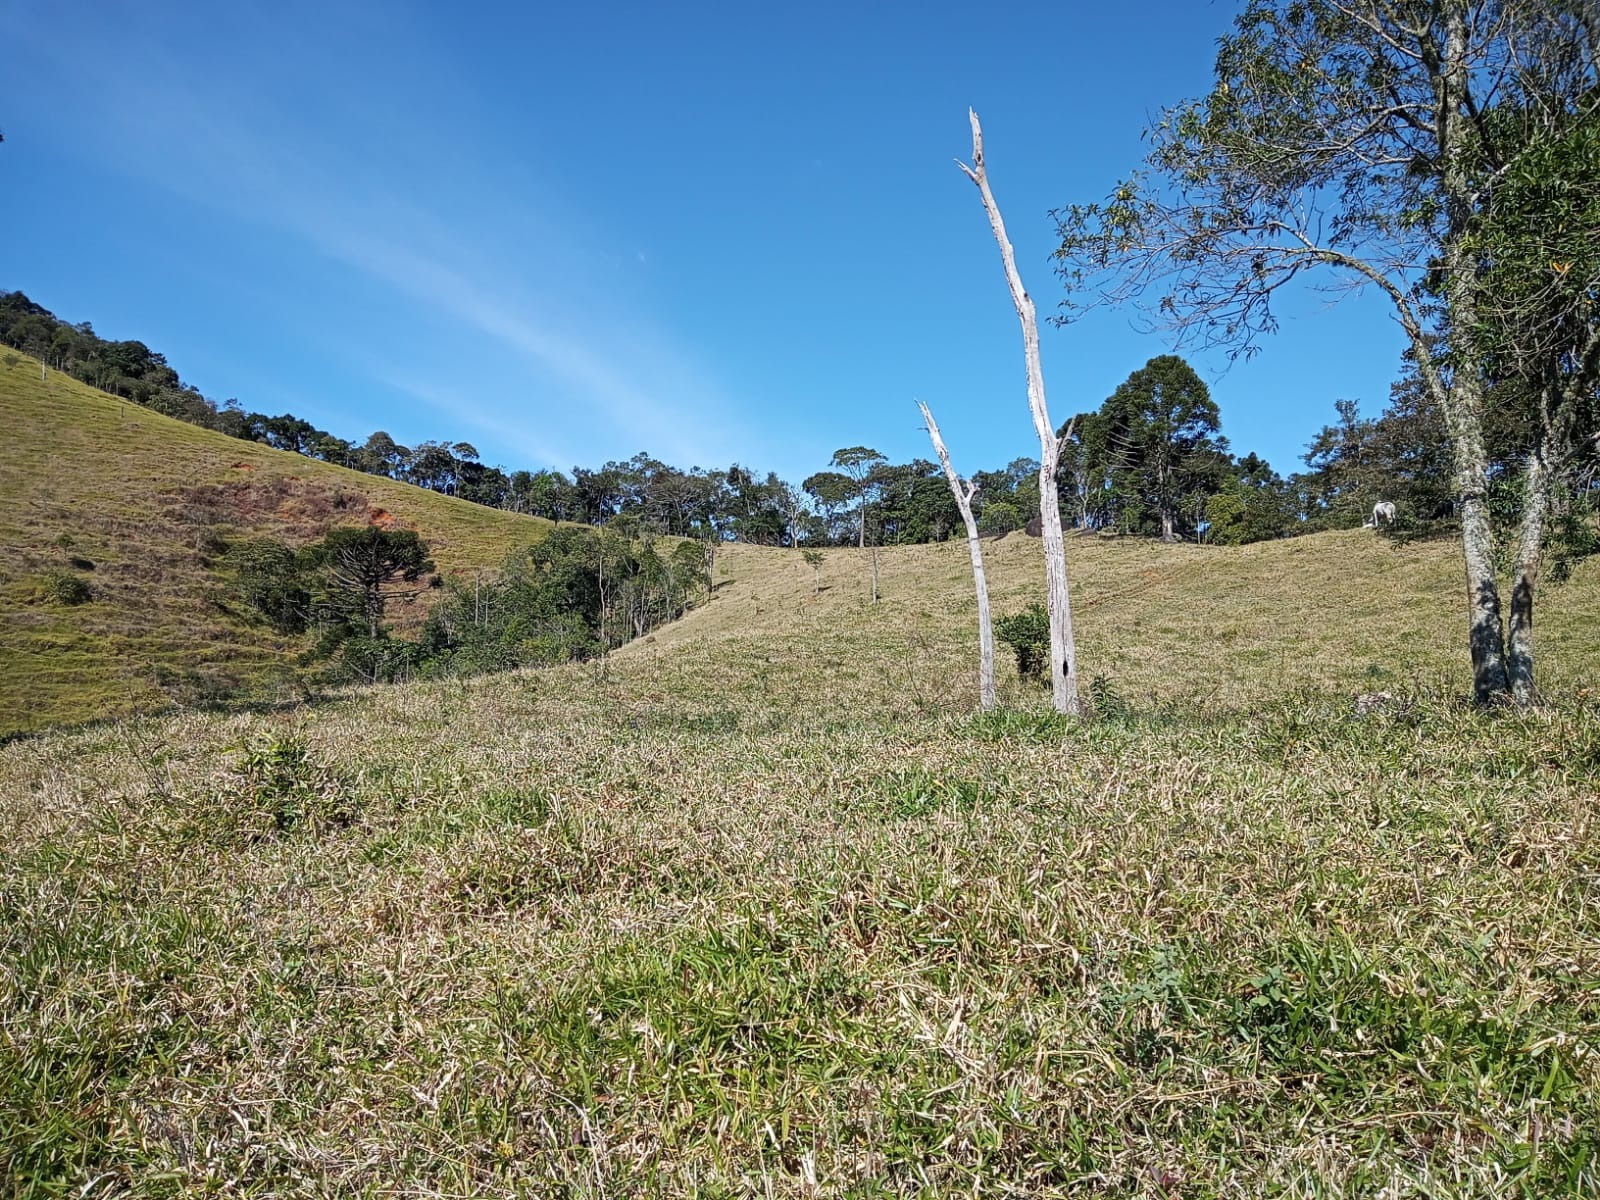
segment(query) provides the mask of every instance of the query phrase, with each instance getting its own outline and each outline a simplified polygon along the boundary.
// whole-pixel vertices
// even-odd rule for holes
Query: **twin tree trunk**
[[[980,649],[980,703],[983,711],[993,710],[996,704],[994,648],[990,607],[979,531],[972,511],[972,500],[977,491],[976,487],[962,480],[955,470],[932,413],[926,403],[917,401],[934,448],[941,464],[965,526],[977,597]]]
[[[1022,327],[1029,402],[1035,428],[1040,441],[1040,492],[1041,530],[1045,560],[1050,631],[1052,696],[1055,710],[1075,716],[1080,712],[1075,648],[1056,477],[1061,445],[1048,416],[1040,357],[1035,305],[1023,286],[997,202],[989,186],[983,152],[981,127],[976,112],[968,109],[973,139],[972,164],[957,163],[979,190],[999,249],[1012,299]]]
[[[1463,551],[1469,607],[1469,638],[1476,702],[1481,705],[1497,703],[1509,695],[1501,605],[1494,567],[1494,540],[1488,504],[1488,471],[1483,429],[1483,399],[1475,334],[1479,282],[1475,263],[1465,243],[1471,219],[1473,189],[1468,174],[1471,133],[1466,127],[1465,99],[1468,95],[1467,35],[1465,14],[1459,6],[1447,6],[1445,58],[1435,76],[1437,134],[1442,157],[1446,215],[1450,239],[1445,258],[1447,274],[1446,292],[1452,338],[1460,360],[1446,387],[1426,346],[1413,334],[1413,342],[1426,357],[1425,373],[1440,405],[1451,444],[1455,482],[1461,509]]]

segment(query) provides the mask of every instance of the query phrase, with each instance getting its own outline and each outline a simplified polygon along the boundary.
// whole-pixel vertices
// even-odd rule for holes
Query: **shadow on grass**
[[[0,748],[41,737],[100,729],[132,721],[167,718],[182,712],[264,715],[301,710],[316,711],[336,711],[354,703],[360,696],[352,694],[304,696],[292,699],[219,701],[182,704],[176,702],[162,708],[77,722],[52,724],[38,728],[0,733]]]

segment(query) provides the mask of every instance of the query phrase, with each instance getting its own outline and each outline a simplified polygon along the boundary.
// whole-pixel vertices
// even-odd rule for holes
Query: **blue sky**
[[[990,171],[1029,288],[1046,316],[1062,296],[1049,264],[1052,207],[1099,197],[1140,158],[1140,130],[1163,105],[1205,90],[1215,44],[1236,6],[1183,0],[1138,4],[724,4],[84,3],[3,0],[9,60],[0,82],[0,227],[6,230],[0,282],[107,336],[147,341],[211,398],[297,414],[347,438],[384,428],[401,441],[466,440],[506,467],[588,467],[644,449],[679,466],[744,464],[800,480],[842,446],[867,443],[898,461],[930,454],[912,401],[929,401],[964,472],[1038,453],[1026,406],[1018,328],[977,193],[952,161],[969,155],[968,104],[983,118]],[[1288,471],[1341,397],[1378,411],[1398,366],[1401,336],[1379,302],[1303,293],[1284,308],[1284,330],[1248,363],[1191,354],[1222,409],[1224,434]],[[1042,333],[1050,409],[1056,421],[1099,404],[1122,379],[1169,345],[1123,312]]]

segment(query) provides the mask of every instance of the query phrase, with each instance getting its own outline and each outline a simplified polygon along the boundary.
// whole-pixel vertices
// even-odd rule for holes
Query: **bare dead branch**
[[[994,645],[990,605],[980,535],[971,504],[978,491],[977,485],[964,482],[955,470],[934,418],[928,405],[919,400],[917,404],[965,526],[977,600],[980,649],[980,705],[984,712],[995,708],[996,698]]]
[[[1050,620],[1052,697],[1056,710],[1076,716],[1079,712],[1077,662],[1056,480],[1060,446],[1049,418],[1040,357],[1036,314],[1033,302],[1023,285],[1001,213],[988,182],[980,122],[975,110],[968,109],[973,143],[971,166],[957,162],[965,174],[977,186],[1000,253],[1010,293],[1021,324],[1030,411],[1041,446],[1040,485],[1041,527],[1047,579],[1047,604]]]

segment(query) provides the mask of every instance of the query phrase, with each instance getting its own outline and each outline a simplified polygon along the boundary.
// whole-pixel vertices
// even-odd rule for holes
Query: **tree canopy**
[[[1097,412],[1081,416],[1072,428],[1083,452],[1071,458],[1069,467],[1089,525],[1160,536],[1164,540],[1196,537],[1204,520],[1205,499],[1216,492],[1227,471],[1227,442],[1220,437],[1220,413],[1205,384],[1187,362],[1173,354],[1154,357],[1122,383]]]
[[[1600,14],[1589,0],[1248,0],[1217,52],[1213,89],[1164,113],[1151,130],[1146,164],[1099,201],[1058,210],[1058,268],[1068,290],[1064,320],[1097,303],[1134,301],[1189,341],[1248,353],[1277,326],[1277,304],[1285,288],[1307,276],[1339,290],[1374,289],[1387,299],[1409,339],[1411,359],[1446,432],[1470,598],[1468,627],[1477,699],[1532,698],[1532,605],[1553,481],[1573,474],[1572,437],[1600,373],[1599,275],[1588,273],[1600,259],[1591,198],[1596,179],[1593,130],[1600,113]],[[1485,440],[1494,413],[1521,409],[1537,432],[1523,461],[1523,498],[1511,520],[1519,547],[1509,626],[1503,619],[1490,497],[1493,474]]]

